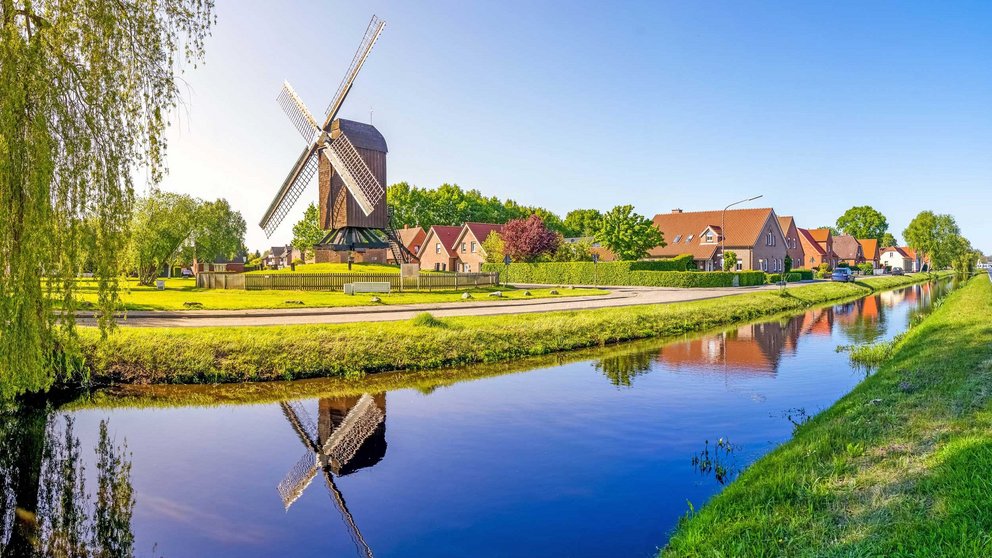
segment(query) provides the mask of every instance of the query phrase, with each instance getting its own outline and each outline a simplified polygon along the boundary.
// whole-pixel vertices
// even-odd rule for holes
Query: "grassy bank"
[[[732,556],[737,557],[804,556],[951,556],[972,557],[992,554],[992,401],[992,285],[984,274],[950,295],[932,314],[899,341],[876,373],[836,404],[796,430],[794,438],[754,464],[720,494],[678,527],[662,556]]]
[[[397,292],[373,294],[347,295],[342,292],[277,290],[233,290],[197,288],[194,279],[177,279],[165,279],[165,289],[160,291],[153,287],[138,285],[136,281],[128,281],[127,288],[121,294],[123,309],[131,311],[166,310],[170,311],[196,309],[221,310],[352,307],[359,306],[463,302],[462,294],[467,291],[473,294],[471,301],[485,301],[558,297],[604,294],[608,291],[596,289],[558,289],[558,294],[551,294],[552,289],[530,289],[531,296],[525,296],[524,291],[508,287],[492,287],[443,291],[421,292]],[[78,299],[95,304],[98,299],[97,286],[92,282],[80,282]],[[498,299],[487,295],[494,291],[501,291],[504,296]],[[382,302],[371,303],[372,296],[377,296]]]
[[[532,314],[416,320],[412,321],[323,325],[225,328],[122,328],[103,341],[97,331],[84,329],[82,335],[90,379],[99,383],[190,383],[276,380],[326,376],[354,377],[365,373],[395,370],[420,370],[479,363],[489,363],[638,339],[681,335],[777,314],[801,310],[817,304],[861,296],[875,290],[918,282],[920,277],[884,277],[868,283],[846,284],[822,283],[779,290],[759,291],[726,298],[674,304]]]

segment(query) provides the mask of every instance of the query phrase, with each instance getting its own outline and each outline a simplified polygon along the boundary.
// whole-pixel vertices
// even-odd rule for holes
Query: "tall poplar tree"
[[[166,120],[180,98],[176,80],[181,64],[195,64],[202,59],[205,40],[213,21],[213,0],[0,0],[0,213],[0,390],[0,397],[47,388],[53,380],[53,371],[65,366],[76,347],[73,316],[75,280],[85,253],[99,286],[100,325],[106,332],[118,300],[117,283],[134,193],[134,176],[145,176],[154,186],[164,174]]]

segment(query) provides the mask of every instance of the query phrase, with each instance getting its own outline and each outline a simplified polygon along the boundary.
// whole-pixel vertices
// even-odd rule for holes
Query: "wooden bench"
[[[389,293],[391,290],[391,282],[353,282],[344,284],[344,293],[353,295],[357,293]]]

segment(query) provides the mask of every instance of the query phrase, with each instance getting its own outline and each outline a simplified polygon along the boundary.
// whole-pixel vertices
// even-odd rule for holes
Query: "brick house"
[[[879,243],[877,239],[858,239],[858,243],[861,245],[864,261],[871,262],[874,268],[880,268],[880,260]]]
[[[419,257],[419,253],[422,247],[427,234],[424,229],[418,226],[412,227],[405,226],[401,229],[397,229],[396,231],[400,241],[412,254]],[[387,263],[393,264],[397,263],[391,251],[387,252]]]
[[[737,270],[761,270],[771,272],[782,272],[787,249],[785,238],[777,216],[772,208],[684,212],[679,208],[671,212],[654,216],[653,223],[663,233],[667,246],[656,247],[649,251],[649,258],[670,258],[690,253],[698,270],[709,271],[722,269],[721,240],[725,244],[727,251],[734,251],[738,257]]]
[[[922,269],[923,263],[912,248],[907,246],[903,247],[889,247],[883,248],[880,252],[880,265],[892,268],[900,268],[907,272],[917,272]]]
[[[482,247],[483,241],[493,232],[500,233],[503,226],[498,224],[478,223],[466,223],[453,243],[452,246],[457,254],[458,261],[454,270],[467,273],[480,272],[482,265],[485,261],[485,252]]]
[[[289,267],[292,262],[297,259],[302,259],[302,254],[300,250],[290,245],[283,246],[274,246],[270,249],[268,254],[263,259],[263,265],[268,268],[279,269]]]
[[[799,268],[804,267],[804,257],[805,255],[798,230],[793,217],[788,216],[778,218],[785,239],[787,254],[791,259],[793,268]]]
[[[808,229],[798,228],[797,230],[800,236],[800,241],[804,251],[805,264],[801,267],[812,269],[819,267],[822,264],[826,264],[832,268],[836,266],[837,258],[833,248],[833,237],[829,229],[824,228],[818,229]]]
[[[440,271],[455,271],[459,269],[459,262],[458,253],[454,247],[456,239],[461,235],[463,227],[435,225],[426,233],[419,255],[421,269]]]
[[[846,263],[851,267],[859,265],[865,261],[861,244],[853,236],[847,235],[838,235],[833,238],[833,248],[834,252],[837,256],[838,262],[842,262]]]

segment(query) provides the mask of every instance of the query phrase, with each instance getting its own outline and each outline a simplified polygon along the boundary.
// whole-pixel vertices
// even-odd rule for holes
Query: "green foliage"
[[[872,275],[874,272],[874,266],[872,262],[863,262],[857,266],[861,271],[863,275]]]
[[[793,282],[813,279],[814,273],[812,270],[802,269],[796,269],[798,270],[793,270],[787,274],[787,282]]]
[[[931,211],[922,211],[911,221],[908,227],[904,230],[903,235],[909,246],[916,250],[919,255],[929,258],[932,268],[939,269],[945,269],[953,263],[954,259],[970,249],[966,241],[960,235],[960,231],[953,217],[945,214],[936,214]]]
[[[851,265],[847,262],[843,261],[839,262],[838,262],[836,266],[838,268],[849,268],[850,266]]]
[[[139,199],[134,209],[130,226],[131,238],[128,247],[128,263],[130,268],[137,272],[140,285],[151,285],[163,267],[181,259],[180,254],[184,243],[191,241],[190,235],[195,228],[199,202],[186,194],[178,194],[156,190],[147,197]]]
[[[870,206],[858,206],[848,209],[837,221],[837,227],[845,234],[850,235],[858,239],[876,239],[881,240],[887,231],[888,225],[885,216]]]
[[[552,255],[551,260],[558,262],[592,261],[593,257],[592,246],[591,242],[583,238],[575,242],[561,242],[556,252]]]
[[[101,328],[110,328],[118,298],[117,284],[134,190],[133,177],[145,174],[155,184],[164,173],[166,119],[178,101],[176,52],[182,51],[191,66],[203,57],[203,43],[213,19],[212,2],[200,0],[162,0],[156,3],[102,0],[83,2],[0,1],[0,212],[0,370],[0,398],[49,387],[55,368],[62,365],[75,350],[73,307],[74,280],[85,256],[100,285],[99,311]],[[53,301],[59,301],[68,312],[54,313]]]
[[[883,235],[879,242],[880,248],[889,247],[894,247],[898,245],[896,237],[890,233],[886,231]]]
[[[652,248],[666,245],[662,233],[654,226],[652,221],[634,212],[632,205],[621,205],[615,207],[603,216],[601,229],[596,235],[596,239],[616,255],[619,260],[635,260],[646,256]]]
[[[777,284],[782,282],[782,274],[778,273],[766,273],[766,284]]]
[[[322,240],[326,232],[319,227],[319,207],[312,202],[307,208],[302,219],[293,226],[293,238],[292,245],[303,252],[305,261],[314,259],[314,246]]]
[[[692,262],[691,256],[681,256],[677,259],[662,261],[623,261],[595,263],[588,262],[514,263],[509,266],[498,264],[483,264],[483,271],[498,271],[502,281],[515,283],[633,286],[681,287],[720,287],[733,286],[734,276],[738,277],[739,286],[761,285],[765,283],[765,273],[758,271],[724,272],[675,271],[671,269],[685,269],[685,261]]]
[[[731,271],[735,269],[738,259],[736,252],[730,251],[725,251],[723,255],[723,271]]]
[[[387,199],[393,210],[394,226],[421,226],[426,230],[433,225],[446,225],[459,226],[467,222],[478,222],[503,224],[514,219],[526,218],[533,214],[537,214],[549,229],[563,234],[569,232],[560,217],[543,208],[524,206],[512,200],[501,200],[496,197],[485,197],[476,189],[464,190],[457,185],[443,184],[435,189],[421,188],[402,182],[387,187]]]
[[[181,261],[189,264],[195,259],[208,262],[218,259],[230,260],[245,250],[244,245],[246,230],[246,224],[240,212],[232,210],[229,203],[224,199],[219,199],[213,202],[199,202],[194,221],[194,226],[187,243],[181,246]]]
[[[411,324],[416,327],[441,328],[447,328],[448,324],[447,323],[428,312],[425,312],[418,314],[411,319]]]
[[[793,262],[792,258],[788,255],[786,255],[783,261],[783,271],[786,275],[792,270]]]
[[[823,263],[819,264],[818,269],[821,272],[828,272],[832,271],[832,269],[830,265],[826,263]]]
[[[505,248],[502,236],[493,230],[481,243],[481,247],[485,255],[485,262],[490,263],[502,263],[505,255]]]
[[[594,237],[601,230],[603,216],[601,212],[595,209],[576,209],[567,213],[564,220],[565,232],[562,233],[568,237],[577,237],[581,236]]]

